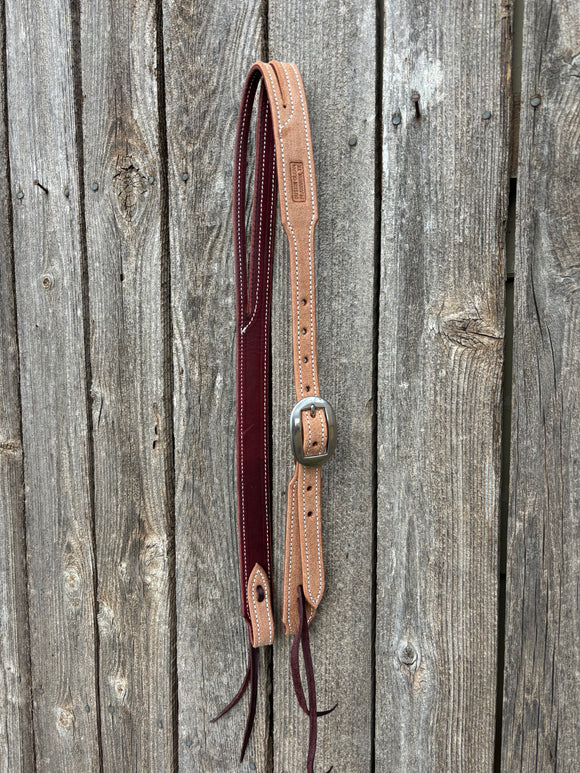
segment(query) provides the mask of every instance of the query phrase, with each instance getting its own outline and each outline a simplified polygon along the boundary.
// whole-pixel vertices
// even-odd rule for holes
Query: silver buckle
[[[336,445],[335,417],[333,408],[327,401],[320,397],[315,396],[302,399],[293,408],[290,418],[290,434],[292,451],[295,458],[299,463],[305,466],[316,466],[324,463],[333,455]],[[302,411],[310,409],[314,416],[316,408],[323,408],[326,416],[328,431],[328,437],[326,451],[321,454],[310,456],[304,456],[302,444]]]

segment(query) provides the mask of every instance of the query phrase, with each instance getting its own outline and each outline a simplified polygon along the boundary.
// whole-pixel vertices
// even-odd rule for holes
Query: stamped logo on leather
[[[304,166],[300,160],[295,162],[290,162],[290,170],[292,190],[292,199],[296,202],[303,202],[306,200],[305,185]]]

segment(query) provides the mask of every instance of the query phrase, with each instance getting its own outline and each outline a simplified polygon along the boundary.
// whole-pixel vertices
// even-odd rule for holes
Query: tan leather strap
[[[317,362],[316,331],[316,304],[314,232],[318,216],[318,206],[313,151],[307,105],[301,76],[295,64],[274,62],[261,65],[272,111],[276,151],[281,220],[289,245],[295,393],[298,401],[320,396]],[[288,486],[283,608],[283,623],[287,635],[298,630],[298,587],[303,585],[308,622],[312,619],[324,593],[324,571],[321,526],[322,477],[320,466],[307,466],[296,461],[294,474]],[[325,408],[307,406],[302,412],[302,450],[305,458],[321,456],[328,450],[329,428]]]

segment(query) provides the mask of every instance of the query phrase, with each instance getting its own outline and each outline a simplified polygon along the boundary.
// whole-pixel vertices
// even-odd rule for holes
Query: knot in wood
[[[119,701],[125,701],[127,696],[128,688],[128,682],[126,677],[122,676],[116,676],[112,681],[112,685],[114,692],[116,696]]]
[[[80,576],[78,571],[76,567],[69,567],[64,571],[65,580],[70,589],[74,589],[78,588],[80,584]]]
[[[22,451],[22,447],[21,443],[19,439],[8,439],[6,440],[0,440],[0,452],[5,452],[10,454],[14,454],[21,455]]]
[[[74,714],[69,710],[65,708],[59,707],[57,715],[57,728],[60,733],[68,733],[72,730],[74,723]]]
[[[113,177],[113,185],[119,201],[119,207],[124,217],[130,220],[134,218],[139,201],[140,196],[148,189],[148,180],[147,176],[141,173],[137,164],[133,164],[130,157],[118,164],[118,171]]]
[[[50,273],[46,273],[42,275],[42,277],[41,281],[43,289],[51,289],[54,283],[54,281],[53,277]]]
[[[410,642],[406,642],[405,644],[400,647],[398,655],[399,661],[405,666],[410,669],[417,663],[418,655],[417,651],[414,647]]]
[[[503,335],[493,321],[474,310],[473,312],[448,312],[440,315],[437,324],[438,330],[443,339],[461,348],[482,351],[494,350],[503,346]]]

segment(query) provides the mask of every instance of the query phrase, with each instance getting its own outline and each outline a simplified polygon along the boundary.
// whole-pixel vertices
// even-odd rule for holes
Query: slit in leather
[[[288,96],[285,83],[286,77],[281,64],[279,69],[283,71],[279,73],[278,67],[278,63],[272,60],[270,63],[274,72],[275,77],[279,87],[281,96],[283,108],[286,108],[288,103]]]

